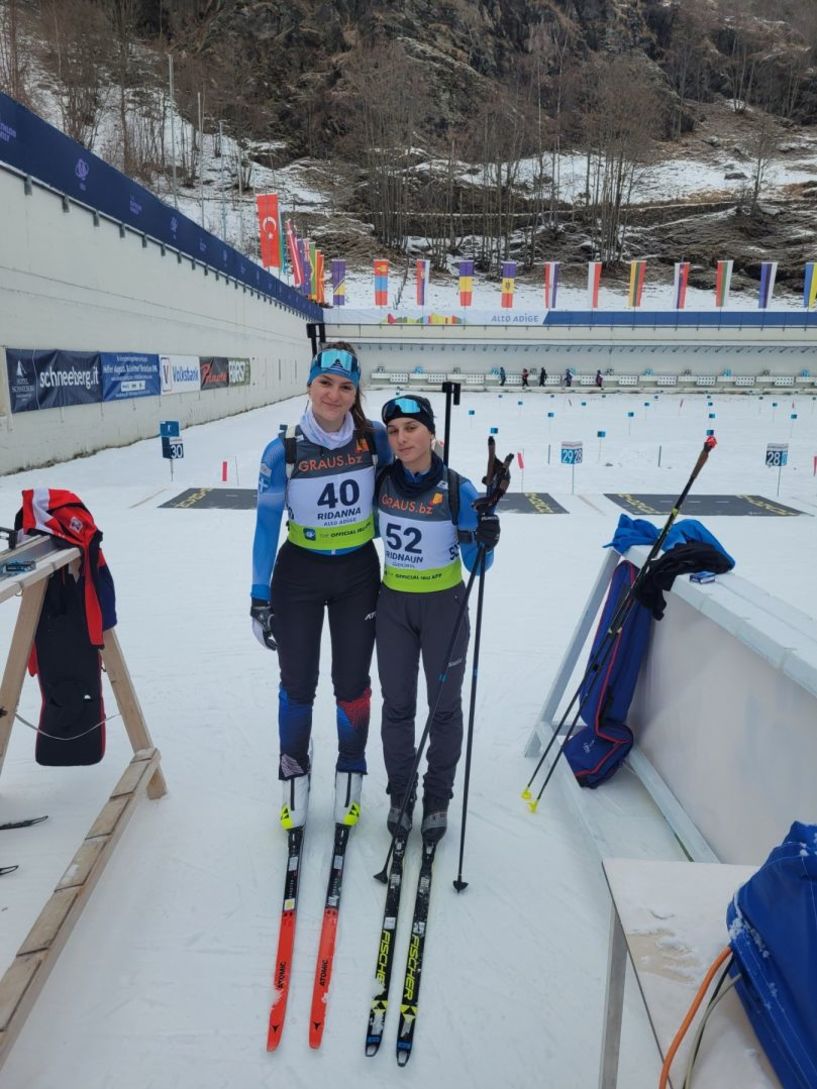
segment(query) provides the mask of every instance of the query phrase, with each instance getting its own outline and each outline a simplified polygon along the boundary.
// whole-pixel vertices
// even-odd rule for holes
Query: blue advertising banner
[[[99,353],[7,348],[6,354],[11,413],[100,402],[102,398],[101,369]]]
[[[158,396],[161,392],[159,354],[119,353],[108,353],[104,352],[100,354],[102,377],[102,401],[111,401],[148,396]]]
[[[0,159],[25,174],[40,180],[62,193],[223,273],[300,313],[307,320],[321,322],[321,308],[262,268],[130,179],[76,142],[6,95],[0,92]]]

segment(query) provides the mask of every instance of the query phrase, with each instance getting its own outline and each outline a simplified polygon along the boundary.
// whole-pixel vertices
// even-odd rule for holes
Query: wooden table
[[[757,867],[707,863],[671,862],[607,859],[602,862],[612,901],[611,925],[604,1026],[599,1083],[600,1089],[616,1089],[623,1001],[627,957],[632,966],[662,1061],[709,965],[727,943],[726,908],[735,890],[753,874]],[[780,1085],[762,1050],[735,991],[731,990],[718,1005],[709,1020],[695,1067],[694,1089],[780,1089]],[[676,1089],[683,1083],[691,1040],[698,1022],[696,1017],[672,1065]]]

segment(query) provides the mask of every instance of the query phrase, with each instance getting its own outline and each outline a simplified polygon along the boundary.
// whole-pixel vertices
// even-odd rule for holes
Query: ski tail
[[[275,1051],[280,1043],[284,1026],[293,961],[298,890],[303,843],[304,827],[300,826],[288,831],[288,856],[274,980],[276,995],[271,1005],[268,1022],[267,1051]]]
[[[395,841],[379,943],[375,978],[380,988],[370,1005],[365,1048],[365,1054],[369,1057],[374,1056],[381,1046],[388,1006],[390,983],[394,960],[397,923],[400,904],[404,859],[407,840],[406,836],[399,836]]]
[[[430,899],[433,864],[437,843],[424,841],[422,859],[418,882],[400,1011],[400,1016],[396,1048],[396,1058],[399,1066],[405,1066],[411,1057],[418,1007]]]

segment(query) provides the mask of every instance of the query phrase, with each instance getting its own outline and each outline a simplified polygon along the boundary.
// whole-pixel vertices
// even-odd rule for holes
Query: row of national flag
[[[300,238],[291,221],[287,218],[283,232],[278,194],[260,194],[256,197],[262,265],[266,268],[279,269],[282,275],[289,269],[294,286],[320,305],[326,305],[324,254],[307,238]],[[647,262],[644,258],[629,261],[628,307],[635,309],[641,307],[646,280]],[[374,289],[374,306],[383,308],[389,305],[390,262],[386,259],[375,259],[373,265]],[[458,263],[458,284],[459,306],[464,309],[473,306],[474,262],[471,258]],[[716,268],[715,302],[717,309],[728,306],[734,261],[718,260]],[[543,300],[545,309],[557,309],[560,261],[549,261],[544,263]],[[513,309],[517,269],[516,261],[501,262],[500,305],[502,309]],[[774,261],[761,262],[758,304],[761,309],[768,308],[773,295],[778,264]],[[333,259],[330,266],[333,306],[338,307],[346,304],[346,260]],[[682,260],[674,265],[673,300],[675,310],[685,310],[690,263]],[[594,310],[599,306],[602,266],[601,261],[590,261],[587,267],[587,307]],[[418,307],[425,307],[430,275],[430,260],[417,258],[415,265],[415,300]],[[803,302],[804,308],[811,309],[817,305],[817,262],[808,262],[805,267]]]

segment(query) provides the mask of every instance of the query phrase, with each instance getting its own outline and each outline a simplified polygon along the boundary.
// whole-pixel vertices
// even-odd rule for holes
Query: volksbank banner
[[[163,355],[159,357],[161,373],[161,394],[191,392],[199,392],[201,388],[201,381],[199,357],[194,355]]]
[[[101,365],[99,353],[7,348],[6,360],[11,409],[13,413],[99,402],[102,398]]]
[[[245,358],[230,358],[228,362],[229,364],[229,386],[234,386],[249,385],[251,380],[251,367],[250,360]]]
[[[0,93],[0,159],[24,174],[40,180],[60,192],[185,254],[216,269],[296,311],[309,321],[322,321],[321,309],[298,292],[167,204],[5,94]]]
[[[103,353],[101,355],[102,385],[102,401],[112,401],[139,397],[159,395],[161,388],[159,362],[159,356],[151,354],[123,353]]]

